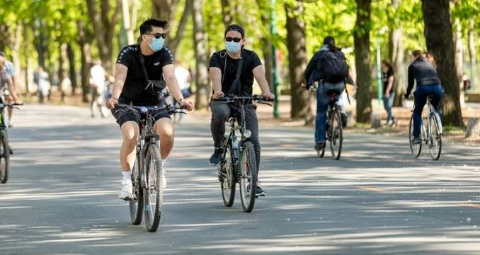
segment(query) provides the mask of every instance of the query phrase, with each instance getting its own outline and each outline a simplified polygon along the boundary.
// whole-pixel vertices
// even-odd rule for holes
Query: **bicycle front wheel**
[[[251,212],[254,207],[256,195],[257,181],[257,174],[256,157],[253,144],[248,141],[243,144],[243,149],[241,154],[240,169],[240,191],[242,207],[245,212]]]
[[[432,159],[437,160],[440,158],[442,145],[442,135],[439,121],[440,121],[434,113],[429,114],[429,124],[430,122],[429,129],[429,142],[428,140],[430,152]]]
[[[422,146],[422,142],[415,144],[413,140],[413,130],[414,128],[413,113],[410,119],[409,130],[409,142],[411,151],[414,158],[418,158],[421,152]]]
[[[137,157],[133,169],[132,173],[133,195],[133,200],[129,201],[130,215],[132,224],[139,225],[142,221],[143,209],[144,207],[143,190],[141,186],[141,173],[145,171],[141,171],[142,166],[140,162],[140,155],[141,154],[137,153]]]
[[[343,136],[342,123],[341,119],[340,112],[339,110],[336,110],[332,115],[331,117],[329,133],[330,133],[330,144],[332,155],[332,156],[335,160],[339,160],[341,153],[343,141]]]
[[[9,173],[9,157],[10,155],[8,141],[7,135],[5,130],[0,130],[0,143],[1,141],[0,148],[0,183],[6,183],[8,179]]]
[[[146,226],[149,232],[155,232],[159,225],[161,217],[162,210],[163,194],[164,186],[163,188],[164,179],[163,181],[164,176],[162,166],[159,149],[155,144],[149,144],[145,161],[146,181],[143,193],[144,193],[145,213],[145,220]]]
[[[234,173],[234,166],[231,148],[228,144],[226,147],[225,157],[219,165],[220,183],[223,201],[226,207],[230,207],[234,204],[236,184]]]

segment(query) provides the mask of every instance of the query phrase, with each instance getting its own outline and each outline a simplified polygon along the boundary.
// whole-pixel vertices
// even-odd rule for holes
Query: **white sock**
[[[123,181],[131,181],[131,171],[123,171],[122,169]]]
[[[164,159],[160,161],[162,162],[162,167],[163,168],[167,160],[168,159]]]

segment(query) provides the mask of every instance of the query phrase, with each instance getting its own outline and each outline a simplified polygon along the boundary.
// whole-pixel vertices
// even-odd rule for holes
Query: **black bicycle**
[[[336,104],[336,97],[337,95],[335,91],[327,91],[327,95],[329,96],[329,104],[327,113],[326,137],[330,145],[332,156],[335,160],[339,160],[341,155],[343,140],[343,130],[341,114],[340,110]],[[326,144],[319,150],[317,150],[317,156],[322,157],[324,156]]]
[[[219,178],[222,196],[225,206],[230,207],[234,204],[236,188],[236,184],[239,183],[240,194],[242,206],[245,212],[251,212],[254,207],[256,196],[256,192],[258,177],[255,152],[253,144],[250,140],[251,135],[251,131],[246,128],[245,113],[245,106],[255,102],[270,105],[265,101],[272,101],[265,99],[262,95],[242,96],[238,96],[230,95],[220,99],[212,99],[215,101],[221,101],[233,106],[236,109],[229,119],[230,133],[225,135],[224,142],[223,153],[222,158],[218,166]],[[241,135],[239,140],[237,136],[238,131]]]
[[[162,210],[164,186],[166,182],[162,165],[160,154],[159,136],[154,132],[153,127],[155,120],[151,112],[165,111],[170,114],[177,113],[184,113],[180,108],[176,108],[170,105],[164,106],[135,106],[124,104],[119,104],[115,107],[121,107],[140,115],[141,116],[140,129],[140,134],[137,142],[136,151],[136,159],[132,173],[133,195],[133,199],[129,200],[130,215],[132,224],[139,225],[142,221],[142,216],[144,213],[146,227],[149,232],[155,232],[158,228],[160,222]]]
[[[429,148],[431,156],[433,160],[437,160],[440,158],[442,146],[442,133],[443,131],[441,119],[439,115],[436,111],[431,102],[433,96],[429,96],[426,103],[428,110],[426,118],[422,117],[421,129],[420,136],[421,140],[420,143],[415,143],[413,139],[413,128],[414,122],[413,120],[414,110],[412,110],[412,115],[410,119],[409,132],[409,140],[410,148],[414,158],[418,158],[421,153],[422,147],[422,143],[425,143]]]
[[[4,111],[6,107],[10,108],[14,108],[19,109],[15,107],[23,104],[11,104],[3,103],[2,104],[0,100],[0,156],[0,183],[5,183],[8,181],[9,173],[9,168],[10,150],[8,136],[8,119],[6,114]]]

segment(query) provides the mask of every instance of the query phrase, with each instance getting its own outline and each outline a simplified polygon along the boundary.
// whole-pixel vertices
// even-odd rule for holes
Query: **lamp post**
[[[270,29],[272,41],[271,52],[272,50],[272,64],[273,86],[273,92],[275,96],[274,102],[274,106],[273,117],[275,118],[279,118],[278,103],[279,98],[278,97],[278,72],[277,65],[276,48],[273,42],[274,35],[276,34],[275,19],[276,21],[275,6],[275,0],[271,0],[271,20]]]

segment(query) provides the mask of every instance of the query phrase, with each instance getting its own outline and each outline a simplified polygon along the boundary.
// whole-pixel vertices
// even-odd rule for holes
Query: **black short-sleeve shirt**
[[[121,64],[127,66],[128,70],[126,79],[119,101],[123,103],[131,103],[135,105],[156,105],[162,102],[160,98],[149,93],[146,89],[148,83],[143,71],[139,56],[140,52],[140,45],[137,44],[124,47],[120,52],[117,59],[117,64]],[[163,79],[163,75],[162,68],[167,65],[173,64],[174,60],[173,56],[169,49],[165,46],[162,50],[158,51],[151,55],[147,56],[144,55],[146,71],[147,69],[148,79],[153,80],[159,80]]]
[[[389,68],[387,72],[382,72],[383,91],[384,95],[387,91],[386,91],[388,84],[388,79],[392,76],[394,76],[394,73],[392,68]],[[390,93],[394,90],[393,85],[389,92]]]
[[[216,67],[221,69],[222,75],[222,92],[227,93],[230,89],[236,77],[238,66],[239,59],[233,59],[227,55],[225,49],[214,53],[211,58],[209,67]],[[245,49],[242,49],[242,56],[243,60],[242,69],[240,76],[241,88],[242,95],[252,95],[254,77],[253,73],[253,69],[262,64],[257,54],[253,51]]]

